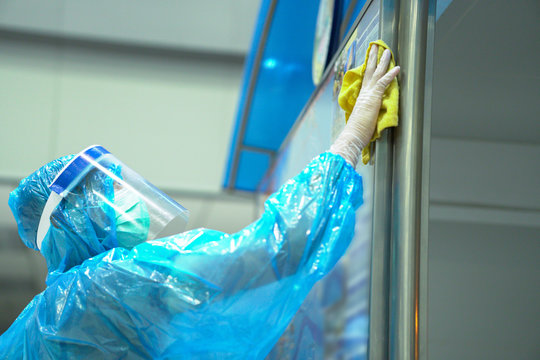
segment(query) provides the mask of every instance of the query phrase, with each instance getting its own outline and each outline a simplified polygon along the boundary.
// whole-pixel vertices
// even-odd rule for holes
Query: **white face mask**
[[[116,213],[116,231],[118,246],[130,249],[137,245],[146,241],[148,237],[150,222],[149,214],[145,203],[136,193],[123,189],[115,190],[114,206]]]

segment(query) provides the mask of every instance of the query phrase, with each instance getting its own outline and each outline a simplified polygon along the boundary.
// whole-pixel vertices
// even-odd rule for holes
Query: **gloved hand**
[[[374,44],[371,48],[360,92],[348,121],[344,129],[330,148],[330,152],[341,156],[350,164],[355,168],[363,148],[368,145],[373,135],[375,129],[383,95],[387,87],[399,72],[401,67],[397,66],[387,71],[391,56],[390,50],[385,50],[382,55],[379,64],[377,65],[378,46]]]

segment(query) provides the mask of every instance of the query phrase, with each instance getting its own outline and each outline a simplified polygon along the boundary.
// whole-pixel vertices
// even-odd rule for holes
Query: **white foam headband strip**
[[[38,228],[37,235],[36,243],[39,250],[41,250],[41,247],[43,240],[49,229],[51,224],[50,219],[51,215],[54,210],[58,205],[63,198],[62,196],[53,191],[52,190],[43,210],[41,216]]]
[[[58,194],[54,191],[51,191],[41,215],[40,221],[38,227],[36,242],[38,249],[41,250],[41,246],[42,242],[50,227],[50,217],[52,213],[57,206],[63,198],[63,196]],[[91,145],[82,151],[76,156],[68,162],[56,176],[53,180],[51,184],[54,184],[55,182],[63,172],[76,159],[83,154],[89,149],[100,145]]]

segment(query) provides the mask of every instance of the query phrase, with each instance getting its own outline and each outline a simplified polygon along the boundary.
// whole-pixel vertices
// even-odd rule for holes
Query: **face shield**
[[[77,210],[71,212],[77,216],[70,216],[71,228],[77,229],[77,223],[91,224],[94,234],[105,234],[111,246],[119,246],[129,248],[146,241],[177,234],[183,232],[187,223],[189,212],[174,200],[155,187],[101,146],[96,145],[85,149],[72,159],[58,174],[49,187],[51,191],[40,218],[36,241],[37,247],[41,250],[42,243],[52,227],[63,228],[58,219],[64,219],[54,215],[56,211],[68,209]],[[82,186],[85,190],[83,196],[79,190]]]

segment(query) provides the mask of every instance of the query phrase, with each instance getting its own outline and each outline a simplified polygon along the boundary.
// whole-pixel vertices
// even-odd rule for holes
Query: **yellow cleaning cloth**
[[[389,48],[382,40],[378,40],[369,44],[364,63],[359,67],[348,71],[344,76],[338,99],[339,106],[345,111],[346,120],[348,120],[360,91],[364,74],[366,69],[367,62],[371,47],[375,44],[379,45],[378,52],[378,63],[384,50]],[[389,127],[394,127],[398,125],[399,87],[396,77],[390,84],[384,93],[375,131],[369,145],[362,150],[362,160],[364,164],[368,163],[371,157],[371,146],[373,142],[380,137],[382,131]],[[396,64],[392,53],[389,68],[393,68]]]

